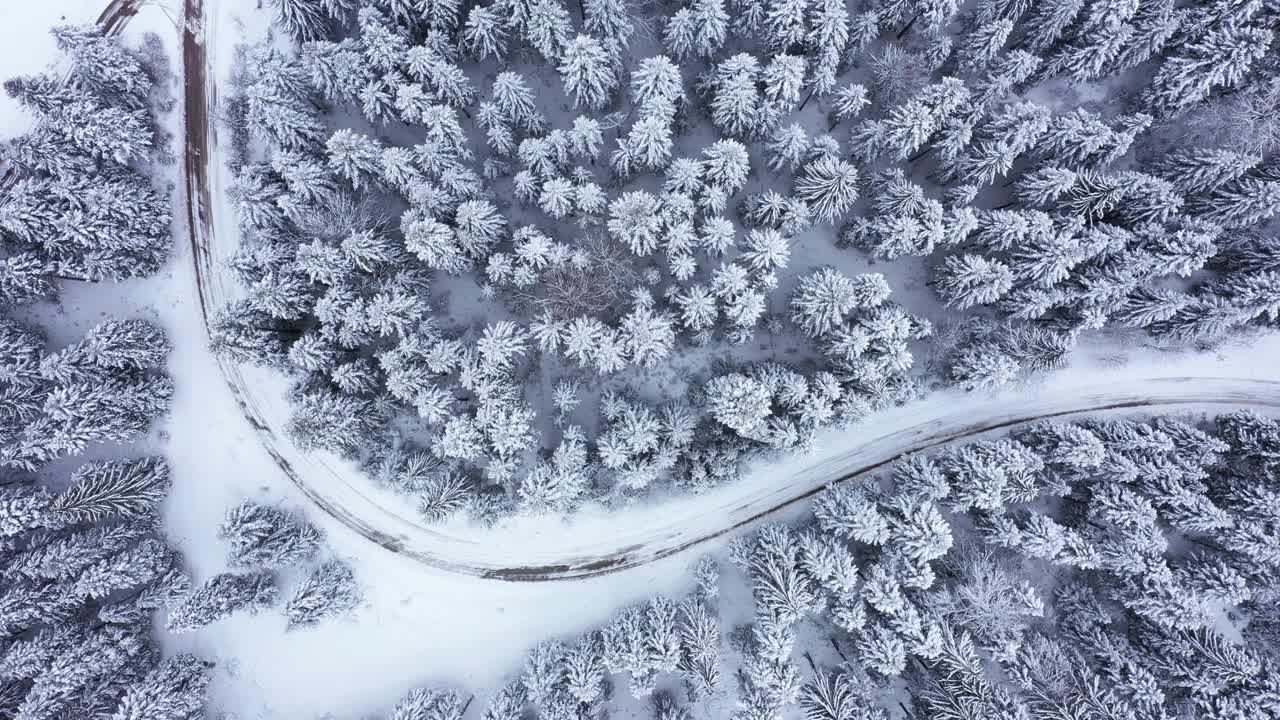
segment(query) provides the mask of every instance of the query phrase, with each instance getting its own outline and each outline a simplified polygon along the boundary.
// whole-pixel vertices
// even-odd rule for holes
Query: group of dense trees
[[[90,329],[83,338],[56,351],[49,350],[41,332],[16,319],[29,303],[56,298],[59,281],[119,280],[156,273],[171,247],[169,198],[152,188],[147,163],[165,154],[153,114],[164,66],[155,45],[132,51],[95,28],[62,27],[53,33],[64,62],[45,74],[8,80],[4,89],[35,117],[29,133],[3,143],[0,185],[0,365],[0,675],[0,717],[27,720],[106,717],[115,720],[196,720],[203,717],[210,664],[191,655],[162,656],[153,632],[154,614],[175,606],[191,585],[181,557],[163,538],[158,511],[170,484],[169,467],[161,456],[91,462],[67,472],[50,468],[59,459],[139,439],[168,409],[174,386],[164,371],[171,345],[161,329],[141,320],[107,320]]]
[[[835,486],[814,501],[812,520],[798,528],[774,524],[735,542],[730,555],[748,574],[755,598],[754,637],[740,674],[740,717],[775,719],[786,705],[797,702],[816,720],[881,717],[890,704],[914,705],[917,718],[1145,718],[1168,717],[1262,718],[1280,716],[1276,632],[1276,477],[1280,423],[1243,410],[1218,417],[1207,429],[1166,417],[1149,422],[1120,419],[1034,425],[1003,439],[980,441],[900,461],[888,477]],[[803,620],[816,623],[843,661],[832,675],[811,666],[815,676],[805,685],[794,626]]]
[[[231,266],[249,291],[212,325],[214,349],[240,359],[296,372],[292,434],[301,445],[358,456],[391,485],[417,494],[425,517],[435,521],[463,508],[483,522],[514,510],[565,512],[585,500],[632,496],[660,483],[695,491],[734,477],[741,459],[754,452],[808,447],[817,428],[917,396],[910,343],[930,335],[930,324],[892,304],[884,277],[820,268],[799,279],[786,312],[770,313],[770,297],[788,266],[797,233],[846,213],[857,194],[857,173],[829,135],[811,151],[802,130],[771,143],[771,167],[797,170],[795,198],[769,191],[740,198],[753,172],[750,144],[760,135],[732,113],[755,104],[777,117],[797,109],[805,62],[791,56],[762,69],[751,54],[736,56],[695,82],[666,54],[645,58],[620,82],[634,18],[622,3],[585,3],[581,35],[559,3],[459,8],[276,2],[281,24],[304,42],[297,57],[266,47],[247,52],[233,122],[260,150],[237,159],[234,195],[244,240]],[[683,402],[651,404],[627,395],[626,409],[603,397],[599,420],[573,413],[596,376],[667,365],[679,349],[704,347],[718,338],[745,346],[760,328],[783,334],[787,316],[818,345],[819,361],[800,369],[748,362],[718,374]],[[483,301],[504,299],[515,318],[468,329],[449,320],[435,286],[457,287],[451,276],[474,277]],[[561,129],[547,118],[533,88],[538,64],[557,70],[571,103],[585,111],[628,106],[635,121],[624,133],[622,113],[578,116]],[[725,136],[688,159],[673,155],[674,135],[688,131],[701,94]],[[712,2],[686,19],[695,35],[726,32],[723,8]],[[666,41],[677,57],[713,55],[725,40],[685,43],[673,29]],[[718,85],[742,84],[753,94],[736,111],[715,99]],[[531,370],[548,364],[562,374],[555,393],[529,383]],[[849,118],[867,102],[853,85],[837,94]],[[377,133],[407,127],[417,144],[396,145]],[[324,111],[350,103],[362,118],[343,122]],[[491,60],[502,66],[488,88],[477,86]],[[607,129],[618,128],[617,150],[603,158]],[[559,433],[539,421],[554,403]],[[843,40],[815,41],[838,59]],[[839,36],[840,12],[818,23]],[[659,192],[639,180],[652,173],[665,177]],[[535,54],[517,55],[513,40],[524,37]],[[407,418],[413,431],[389,438]],[[484,147],[472,146],[472,130],[484,135]]]
[[[273,607],[280,597],[273,572],[312,560],[322,548],[323,535],[300,517],[277,508],[246,501],[228,511],[218,535],[229,544],[228,565],[235,570],[213,576],[183,599],[168,615],[167,628],[173,632],[189,632],[204,627],[240,611],[252,614]],[[340,560],[330,560],[314,566],[298,583],[284,610],[289,630],[310,626],[353,609],[361,601],[361,593],[351,568]]]
[[[232,122],[252,151],[237,157],[235,194],[244,242],[232,266],[250,292],[214,324],[214,347],[239,358],[296,372],[294,435],[302,445],[359,456],[395,486],[417,494],[425,516],[436,521],[462,508],[486,523],[507,512],[566,512],[586,500],[635,495],[659,484],[695,491],[735,476],[722,469],[755,451],[806,448],[815,430],[918,395],[910,344],[930,336],[931,326],[891,303],[883,276],[793,265],[793,248],[811,229],[880,259],[930,257],[931,286],[943,306],[978,317],[950,334],[940,365],[960,388],[983,389],[1062,364],[1082,333],[1108,326],[1143,328],[1170,342],[1205,340],[1280,317],[1277,247],[1266,228],[1280,201],[1273,142],[1255,127],[1247,148],[1225,131],[1215,147],[1178,148],[1179,119],[1191,112],[1203,127],[1213,105],[1273,99],[1275,10],[1261,3],[1080,2],[870,3],[858,8],[823,0],[694,0],[667,11],[610,1],[498,0],[489,4],[274,0],[278,23],[301,44],[297,54],[264,47],[248,51]],[[598,419],[576,409],[601,376],[631,377],[720,341],[742,348],[737,367],[699,368],[688,396],[671,405],[628,397],[625,413],[603,396]],[[1064,86],[1106,83],[1134,88],[1091,110],[1032,100]],[[786,339],[809,336],[794,368],[767,362],[750,344],[760,329]],[[466,327],[456,278],[471,279],[504,319]]]
[[[731,543],[728,555],[746,577],[754,611],[749,621],[721,637],[718,618],[719,570],[710,557],[693,567],[697,589],[681,604],[661,597],[620,612],[606,626],[571,643],[549,640],[532,650],[523,676],[492,697],[485,720],[513,720],[529,707],[551,717],[600,717],[616,675],[623,675],[633,697],[652,697],[656,720],[691,717],[669,689],[682,684],[690,703],[732,696],[737,720],[778,720],[796,703],[810,720],[886,720],[890,718],[1021,720],[1062,717],[1107,720],[1189,717],[1251,719],[1280,717],[1280,618],[1277,597],[1280,422],[1242,410],[1201,425],[1165,417],[1152,420],[1106,419],[1030,425],[1002,438],[977,441],[902,459],[885,476],[853,479],[825,490],[796,525],[770,524]]]
[[[0,717],[28,720],[64,717],[110,717],[116,720],[164,720],[202,717],[208,664],[187,654],[162,659],[152,636],[152,615],[175,604],[191,583],[180,558],[159,533],[158,507],[169,486],[169,466],[159,457],[87,463],[72,471],[69,482],[51,481],[44,469],[51,461],[107,443],[124,443],[138,438],[167,410],[173,386],[163,371],[170,345],[161,329],[142,321],[107,321],[91,329],[81,341],[49,353],[39,332],[0,316],[0,467],[5,468],[0,490],[0,708]]]
[[[209,664],[188,654],[162,658],[151,633],[154,612],[170,607],[188,590],[190,581],[179,556],[158,533],[158,507],[169,485],[168,466],[161,457],[85,464],[74,472],[66,489],[58,493],[21,476],[8,476],[0,489],[0,672],[0,716],[20,720],[71,717],[108,717],[114,720],[178,720],[202,718]]]
[[[853,478],[825,490],[796,524],[770,524],[734,540],[727,551],[751,594],[749,621],[722,634],[720,612],[722,585],[716,560],[706,556],[692,567],[693,592],[679,603],[660,596],[620,611],[605,625],[570,642],[552,639],[536,644],[520,677],[493,693],[484,720],[515,720],[530,711],[556,718],[604,718],[619,682],[636,698],[651,698],[655,720],[687,719],[697,714],[693,703],[734,701],[736,720],[779,720],[797,703],[808,720],[880,720],[908,716],[931,720],[1064,718],[1134,720],[1179,717],[1255,719],[1280,717],[1279,540],[1280,421],[1241,410],[1201,423],[1161,417],[1150,420],[1107,418],[1023,426],[1007,436],[958,444],[931,455],[908,455],[881,476]]]
[[[66,65],[36,76],[12,78],[4,83],[5,91],[35,118],[32,130],[7,142],[0,155],[5,171],[0,183],[0,297],[7,306],[55,296],[59,280],[95,281],[124,279],[155,273],[169,254],[171,217],[168,196],[155,190],[140,163],[163,152],[153,112],[160,67],[142,51],[129,49],[92,27],[59,27],[52,32]]]

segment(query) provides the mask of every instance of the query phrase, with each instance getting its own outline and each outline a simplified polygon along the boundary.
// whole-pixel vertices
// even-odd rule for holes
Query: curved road
[[[1253,378],[1194,375],[1171,376],[1153,368],[1147,375],[1038,393],[1041,397],[965,398],[963,402],[892,411],[860,428],[857,447],[817,459],[792,459],[786,481],[769,481],[770,466],[758,467],[746,481],[694,498],[621,510],[608,517],[580,516],[570,526],[539,524],[485,532],[428,527],[419,523],[406,504],[388,496],[340,461],[326,455],[301,453],[282,432],[288,409],[279,393],[252,377],[257,372],[219,358],[219,366],[249,425],[285,475],[323,510],[369,540],[436,569],[507,581],[553,581],[597,576],[653,562],[758,521],[814,495],[826,485],[876,470],[907,454],[1037,420],[1103,412],[1170,411],[1219,407],[1280,408],[1280,381]],[[209,116],[217,101],[209,49],[217,29],[204,14],[204,0],[186,0],[184,34],[187,196],[190,238],[202,311],[207,324],[212,310],[234,297],[234,281],[225,274],[222,261],[234,251],[232,235],[219,239],[214,231],[214,198],[222,196],[220,168],[213,164],[218,136]]]

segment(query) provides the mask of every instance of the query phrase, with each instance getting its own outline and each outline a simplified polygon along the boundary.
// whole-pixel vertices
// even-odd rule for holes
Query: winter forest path
[[[221,357],[216,360],[247,423],[281,471],[318,507],[366,539],[435,569],[504,581],[570,580],[608,574],[660,560],[795,507],[828,485],[879,470],[903,456],[1039,420],[1109,412],[1169,412],[1237,407],[1280,409],[1280,381],[1258,378],[1172,373],[1157,367],[1110,382],[1091,380],[1048,392],[1007,393],[997,397],[959,396],[892,411],[848,433],[827,435],[828,446],[846,446],[823,457],[800,457],[756,468],[741,482],[695,497],[623,509],[607,516],[583,517],[530,534],[498,528],[486,534],[420,525],[407,506],[398,507],[338,459],[297,450],[284,432],[288,408],[275,388],[259,387],[243,368]],[[212,119],[217,103],[212,57],[217,19],[205,16],[205,0],[184,0],[185,177],[188,227],[201,308],[207,326],[215,309],[234,297],[234,281],[225,274],[223,260],[233,252],[234,234],[215,234],[216,200],[222,200],[217,131]],[[112,3],[126,13],[133,3],[121,0]],[[785,472],[786,480],[770,479]]]

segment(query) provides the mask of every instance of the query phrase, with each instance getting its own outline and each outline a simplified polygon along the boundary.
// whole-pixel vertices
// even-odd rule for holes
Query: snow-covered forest
[[[355,457],[379,482],[412,495],[425,519],[438,522],[461,510],[482,524],[512,513],[564,513],[592,500],[618,506],[657,489],[693,494],[734,480],[745,458],[810,448],[818,428],[856,423],[945,383],[981,391],[1063,364],[1080,339],[1140,328],[1162,344],[1205,342],[1274,321],[1280,308],[1274,239],[1264,229],[1278,205],[1272,118],[1242,119],[1242,107],[1274,99],[1273,12],[1259,4],[1089,3],[885,3],[853,11],[842,2],[704,0],[672,8],[623,2],[357,3],[275,2],[284,39],[242,48],[237,93],[226,114],[233,140],[234,198],[243,241],[232,265],[246,290],[213,327],[213,348],[235,359],[283,368],[295,377],[292,435],[298,444]],[[1084,102],[1085,88],[1102,88],[1104,101]]]
[[[40,72],[0,42],[0,75],[19,130],[0,142],[0,720],[165,720],[369,717],[396,720],[795,720],[1249,720],[1280,717],[1280,299],[1280,6],[1255,0],[265,0],[109,0],[96,21],[68,3]],[[1083,400],[987,416],[986,403],[1075,393]],[[1052,383],[1066,373],[1135,382],[1130,394]],[[1229,390],[1143,397],[1149,379]],[[705,517],[688,537],[656,524],[663,514]]]

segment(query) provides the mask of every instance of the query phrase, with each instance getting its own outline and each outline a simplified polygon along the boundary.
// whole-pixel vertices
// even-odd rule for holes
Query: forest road
[[[396,503],[340,461],[324,454],[304,453],[293,445],[283,430],[288,412],[279,398],[247,381],[240,367],[220,356],[216,361],[246,421],[281,471],[318,507],[366,539],[437,570],[502,581],[537,582],[584,579],[638,567],[687,550],[790,509],[832,483],[846,481],[882,469],[903,456],[1037,421],[1103,413],[1146,413],[1239,408],[1280,409],[1280,381],[1254,378],[1163,374],[1153,367],[1148,375],[1012,397],[965,396],[962,402],[926,402],[888,414],[837,439],[848,448],[797,467],[805,458],[790,460],[785,480],[769,481],[773,469],[766,463],[741,482],[697,496],[623,509],[603,518],[582,519],[534,533],[497,528],[487,533],[450,531],[421,524],[404,502]],[[221,259],[235,250],[217,243],[234,243],[234,232],[219,239],[214,228],[214,199],[223,199],[217,173],[217,129],[211,118],[217,100],[210,51],[217,28],[205,16],[205,0],[185,0],[183,50],[185,67],[186,197],[188,226],[201,308],[207,328],[215,308],[233,299],[234,280],[227,275]],[[594,524],[600,531],[585,531],[583,524]]]

